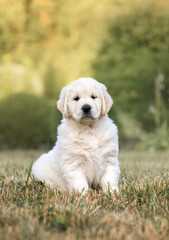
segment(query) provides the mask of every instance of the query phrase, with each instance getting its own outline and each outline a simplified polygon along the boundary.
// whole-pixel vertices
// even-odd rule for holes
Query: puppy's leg
[[[67,184],[67,186],[70,194],[73,190],[84,193],[85,194],[88,189],[88,183],[86,177],[83,172],[82,168],[78,166],[75,166],[71,164],[65,164],[63,168],[63,176]]]
[[[113,193],[115,189],[116,190],[118,194],[118,184],[120,173],[119,165],[118,163],[114,165],[112,164],[110,164],[106,166],[105,170],[100,182],[100,185],[102,189],[105,193],[109,193],[107,192],[111,191],[109,192]]]
[[[44,182],[50,185],[52,185],[52,177],[56,175],[54,170],[50,167],[51,160],[53,157],[52,151],[49,152],[49,153],[41,155],[35,162],[33,165],[32,169],[32,173],[35,179],[39,181]]]

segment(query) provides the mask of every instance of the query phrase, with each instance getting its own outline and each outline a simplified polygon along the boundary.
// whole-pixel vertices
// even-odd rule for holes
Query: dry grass
[[[55,239],[110,239],[150,239],[157,240],[168,239],[169,235],[169,208],[168,204],[169,200],[169,184],[168,180],[169,160],[169,153],[124,152],[120,154],[121,171],[122,170],[120,185],[120,192],[119,196],[104,195],[102,191],[90,190],[88,194],[84,197],[76,194],[70,196],[66,193],[50,189],[42,184],[35,182],[31,177],[27,180],[31,163],[34,160],[40,155],[40,152],[30,151],[8,151],[10,152],[0,152],[0,240],[13,239],[32,239],[46,239],[50,240]]]

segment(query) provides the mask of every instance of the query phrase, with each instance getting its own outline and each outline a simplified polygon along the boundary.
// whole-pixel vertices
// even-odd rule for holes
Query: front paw
[[[108,184],[106,184],[102,187],[102,191],[103,190],[105,194],[107,194],[111,193],[112,194],[117,193],[118,194],[119,193],[119,189],[118,186],[112,185],[111,186],[108,182]]]

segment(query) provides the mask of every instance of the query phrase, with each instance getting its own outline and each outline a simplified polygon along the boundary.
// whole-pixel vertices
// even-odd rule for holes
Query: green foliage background
[[[110,92],[117,102],[117,104],[121,110],[128,111],[139,121],[144,129],[149,131],[154,129],[156,127],[155,116],[159,110],[160,112],[160,123],[165,121],[168,122],[169,115],[165,112],[169,105],[169,52],[169,22],[168,11],[165,11],[152,5],[136,8],[126,15],[120,16],[111,24],[108,34],[108,39],[103,44],[100,50],[94,66],[96,74],[96,78],[107,85]],[[161,97],[161,109],[157,109],[155,91],[155,82],[159,74],[164,75],[164,82],[159,90]],[[154,113],[150,112],[150,107],[154,107]]]
[[[61,114],[57,113],[55,107],[50,104],[47,100],[41,97],[37,97],[33,95],[26,94],[17,94],[11,95],[0,103],[0,147],[8,147],[15,148],[13,147],[22,148],[36,148],[42,145],[46,147],[53,145],[53,142],[56,141],[56,125],[60,123]]]
[[[94,77],[106,85],[115,103],[109,114],[119,127],[120,141],[125,144],[130,142],[137,147],[136,142],[141,140],[144,144],[138,144],[138,148],[145,148],[145,142],[149,149],[165,149],[169,147],[168,131],[169,113],[168,109],[169,101],[169,4],[165,1],[151,0],[147,1],[131,0],[92,0],[80,1],[30,0],[15,1],[11,0],[1,1],[0,16],[0,102],[12,94],[24,93],[43,97],[46,102],[47,109],[53,108],[62,87],[78,77]],[[9,105],[3,117],[8,125],[11,109]],[[28,145],[30,147],[39,146],[43,141],[39,140],[36,144]],[[35,112],[31,111],[28,124],[31,125],[31,113],[33,119]],[[55,124],[54,135],[59,121],[56,119]],[[24,106],[20,114],[24,116],[25,112]],[[49,138],[54,142],[53,132]],[[13,115],[18,107],[13,106]],[[0,132],[1,138],[5,133]],[[16,130],[20,119],[16,124]],[[32,97],[32,101],[37,101]]]

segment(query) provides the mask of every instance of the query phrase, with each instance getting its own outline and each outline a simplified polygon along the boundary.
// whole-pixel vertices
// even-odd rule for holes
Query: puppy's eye
[[[80,98],[79,97],[75,97],[74,99],[75,101],[79,101]]]
[[[91,98],[93,99],[98,98],[96,96],[92,95]]]

